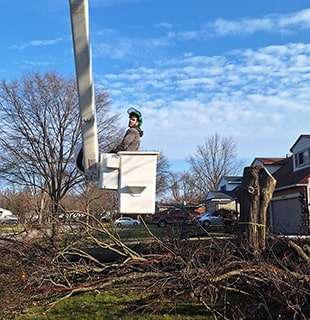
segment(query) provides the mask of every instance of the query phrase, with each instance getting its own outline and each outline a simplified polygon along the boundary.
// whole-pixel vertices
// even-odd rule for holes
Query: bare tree
[[[189,162],[191,166],[191,170],[195,177],[196,187],[199,188],[202,194],[206,194],[210,190],[217,190],[221,178],[226,175],[235,175],[241,167],[241,162],[237,160],[236,145],[234,141],[231,137],[222,137],[218,134],[216,134],[207,138],[204,144],[198,146],[194,155],[190,157]]]
[[[172,199],[178,203],[198,203],[202,200],[200,196],[200,190],[197,188],[194,175],[189,172],[171,172],[169,176],[169,191]]]
[[[169,162],[165,155],[161,152],[160,158],[159,159],[157,163],[156,183],[156,192],[158,196],[163,195],[166,191],[168,187],[168,182],[170,174],[170,167]]]
[[[1,191],[0,196],[0,206],[9,210],[18,217],[19,221],[23,223],[27,221],[30,217],[32,213],[32,210],[35,204],[34,199],[31,192],[27,188],[23,188],[25,189],[17,192],[13,190],[5,190]]]
[[[0,86],[0,174],[6,181],[32,188],[33,192],[47,194],[52,203],[52,212],[57,212],[61,199],[77,184],[81,182],[82,178],[75,168],[74,155],[80,136],[78,98],[74,81],[65,79],[56,73],[47,73],[43,75],[36,73],[11,83],[2,82]],[[117,127],[118,116],[107,116],[108,97],[106,92],[102,91],[96,93],[97,119],[102,148],[107,150],[119,134]]]
[[[64,210],[68,212],[73,211],[79,211],[96,216],[105,212],[116,213],[118,206],[118,194],[113,190],[100,189],[95,185],[91,183],[85,183],[79,185],[74,191],[68,192],[64,198],[61,203]]]

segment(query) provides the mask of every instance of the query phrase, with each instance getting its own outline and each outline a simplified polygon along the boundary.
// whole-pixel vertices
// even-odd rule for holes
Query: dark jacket
[[[132,127],[134,128],[129,128],[126,132],[124,137],[121,143],[112,151],[111,152],[128,151],[139,151],[140,141],[141,136],[142,138],[143,132],[140,128],[136,127]]]

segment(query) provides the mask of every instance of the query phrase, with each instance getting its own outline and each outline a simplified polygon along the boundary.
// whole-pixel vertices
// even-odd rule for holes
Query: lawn
[[[206,308],[196,303],[191,303],[182,301],[178,301],[177,307],[174,303],[168,302],[160,302],[148,312],[142,310],[141,306],[141,302],[143,298],[142,293],[136,293],[133,291],[128,291],[124,295],[124,290],[114,289],[114,290],[97,294],[85,294],[72,297],[57,304],[49,311],[43,307],[35,307],[28,310],[24,314],[17,317],[16,320],[67,320],[71,319],[78,320],[102,320],[106,319],[143,320],[160,320],[158,319],[172,320],[176,319],[183,320],[189,319],[198,320],[203,319],[207,320],[212,318],[208,316]],[[154,308],[161,304],[162,310],[155,313]]]
[[[167,238],[182,239],[190,237],[197,237],[202,236],[204,237],[208,235],[203,229],[198,226],[194,225],[171,224],[164,228],[161,228],[156,225],[152,224],[148,224],[148,227],[151,233],[160,239]],[[131,241],[144,241],[150,239],[154,239],[151,234],[147,231],[143,225],[138,225],[138,226],[118,228],[114,228],[114,230],[124,242]]]
[[[7,233],[12,234],[12,233],[16,234],[21,232],[25,230],[25,226],[21,224],[13,225],[6,224],[2,224],[1,226],[0,224],[0,233],[5,234]]]
[[[142,225],[118,228],[106,224],[105,227],[112,235],[134,251],[140,254],[149,254],[154,249],[153,245],[156,245],[156,241],[152,235],[152,234],[169,245],[170,241],[173,246],[175,246],[177,241],[181,240],[193,235],[197,235],[197,230],[203,232],[203,237],[207,234],[197,226],[190,226],[170,225],[165,228],[160,228],[155,225],[148,225],[150,232]],[[122,260],[123,258],[119,254],[108,248],[101,247],[90,238],[89,237],[89,242],[83,242],[79,248],[80,249],[94,257],[101,262],[105,263],[109,263]],[[102,232],[96,231],[95,236],[97,239],[102,241],[106,244],[111,244],[114,242],[103,229]],[[73,251],[71,253],[70,261],[78,261],[80,255],[72,253]],[[67,243],[71,241],[71,237],[80,234],[76,232],[73,236],[73,234],[66,238]],[[119,248],[115,243],[113,247]]]

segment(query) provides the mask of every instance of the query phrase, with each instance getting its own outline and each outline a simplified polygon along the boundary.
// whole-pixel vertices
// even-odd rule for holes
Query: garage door
[[[290,198],[292,199],[273,200],[271,204],[272,206],[272,232],[279,234],[301,234],[305,232],[305,227],[302,210],[301,209],[301,204],[298,198]]]

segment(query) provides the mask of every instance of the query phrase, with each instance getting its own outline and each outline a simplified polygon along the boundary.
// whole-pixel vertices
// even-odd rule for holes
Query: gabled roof
[[[215,200],[231,200],[232,202],[233,198],[228,194],[228,192],[223,193],[225,192],[215,191],[209,191],[207,195],[206,201],[207,200],[212,200],[210,199]]]
[[[306,184],[308,183],[308,179],[310,176],[310,167],[309,167],[295,171],[293,169],[293,158],[292,156],[290,157],[285,159],[283,166],[276,171],[273,175],[277,181],[276,188],[283,188],[287,186],[290,186],[298,184]]]
[[[228,181],[229,182],[233,182],[231,183],[237,182],[237,183],[242,181],[242,176],[223,176],[222,179],[224,179]]]
[[[310,135],[306,134],[303,134],[299,136],[299,137],[290,149],[291,153],[292,151],[292,150],[299,141],[300,139],[304,137],[305,138],[306,138],[310,139]]]
[[[270,158],[260,157],[256,157],[253,161],[251,165],[252,166],[256,160],[258,160],[262,162],[264,166],[265,165],[282,165],[284,160],[287,158]]]

